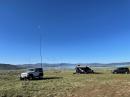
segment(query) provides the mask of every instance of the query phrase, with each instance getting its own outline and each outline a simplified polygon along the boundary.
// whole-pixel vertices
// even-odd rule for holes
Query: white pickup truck
[[[43,77],[43,69],[41,68],[31,68],[33,69],[28,69],[27,71],[20,74],[20,80],[27,79],[31,80],[34,79],[42,79]]]

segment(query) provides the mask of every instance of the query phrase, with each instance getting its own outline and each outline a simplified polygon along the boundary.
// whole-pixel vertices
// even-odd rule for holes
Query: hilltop
[[[0,63],[0,70],[12,70],[21,69],[23,68],[16,65],[6,64],[4,64]]]
[[[77,64],[78,64],[91,67],[116,67],[121,66],[119,67],[126,66],[130,66],[130,62],[123,62],[121,63],[109,63],[105,64],[101,63],[78,63],[74,64],[66,63],[57,63],[53,64],[45,63],[42,64],[43,68],[48,69],[74,69]],[[32,68],[41,67],[41,64],[39,63],[35,63],[37,64],[24,64],[20,65],[21,67],[26,68]]]
[[[130,62],[123,62],[121,63],[109,63],[105,64],[101,63],[79,63],[75,64],[67,63],[57,63],[53,64],[47,63],[43,63],[42,65],[44,69],[44,70],[55,69],[62,69],[60,70],[67,69],[74,69],[77,64],[78,64],[91,67],[116,67],[120,66],[118,67],[130,66]],[[22,64],[18,65],[6,64],[0,64],[0,70],[13,70],[27,68],[36,68],[41,67],[41,64],[39,63],[35,63],[37,64]]]

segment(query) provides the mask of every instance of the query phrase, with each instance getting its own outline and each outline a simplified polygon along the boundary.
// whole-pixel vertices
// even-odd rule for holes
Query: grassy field
[[[45,74],[45,79],[43,80],[23,81],[20,81],[18,77],[18,74],[20,74],[20,71],[0,71],[0,97],[130,97],[130,74],[110,74],[112,73],[108,70],[98,70],[98,71],[103,73],[95,74],[84,74],[80,75],[78,74],[73,74],[74,71],[46,71]]]

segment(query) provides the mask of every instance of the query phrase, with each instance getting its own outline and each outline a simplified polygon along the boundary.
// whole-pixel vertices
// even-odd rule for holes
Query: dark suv
[[[124,67],[120,67],[112,71],[113,74],[117,74],[121,73],[124,74],[128,74],[130,72],[129,69],[130,68]]]

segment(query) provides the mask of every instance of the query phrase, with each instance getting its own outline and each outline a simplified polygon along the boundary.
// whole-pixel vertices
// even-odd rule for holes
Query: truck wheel
[[[28,76],[29,81],[30,80],[33,80],[34,78],[32,74]]]
[[[113,72],[113,74],[117,74],[117,72]]]
[[[20,77],[20,80],[22,80],[24,79]]]
[[[44,78],[42,77],[41,75],[38,79],[40,80]]]
[[[124,72],[127,74],[128,74],[128,72]]]

